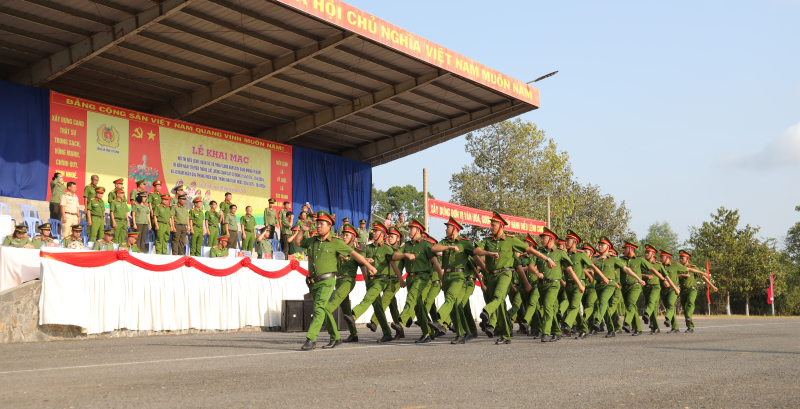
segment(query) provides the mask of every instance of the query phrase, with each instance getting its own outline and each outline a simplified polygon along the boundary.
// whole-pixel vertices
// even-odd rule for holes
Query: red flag
[[[710,305],[711,304],[710,297],[709,287],[708,283],[706,283],[707,295],[708,304]],[[707,262],[707,277],[710,282],[710,266],[708,260]]]
[[[770,277],[770,281],[768,289],[768,298],[767,303],[769,304],[773,304],[774,300],[773,285],[773,276],[771,273]]]

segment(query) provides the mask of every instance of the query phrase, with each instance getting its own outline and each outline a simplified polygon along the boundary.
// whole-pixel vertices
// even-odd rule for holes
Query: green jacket
[[[114,243],[112,242],[107,242],[106,243],[104,239],[98,239],[94,244],[92,250],[103,251],[114,251]]]

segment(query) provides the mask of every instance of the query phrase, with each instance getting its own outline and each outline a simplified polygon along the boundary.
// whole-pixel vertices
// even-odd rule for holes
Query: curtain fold
[[[49,99],[50,91],[0,80],[0,153],[0,189],[0,196],[42,201],[47,200],[49,184],[50,118]]]

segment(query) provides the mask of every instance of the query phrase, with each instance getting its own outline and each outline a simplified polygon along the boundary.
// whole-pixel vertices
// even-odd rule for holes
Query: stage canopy
[[[538,90],[340,1],[306,0],[21,0],[0,4],[0,78],[127,108],[367,162],[375,167],[453,138],[470,131],[539,108]]]

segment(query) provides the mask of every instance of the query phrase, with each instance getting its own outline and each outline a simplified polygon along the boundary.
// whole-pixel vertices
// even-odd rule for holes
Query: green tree
[[[673,231],[669,223],[665,221],[661,222],[656,221],[649,226],[647,235],[642,240],[642,244],[649,244],[655,247],[659,250],[665,250],[676,256],[680,245],[678,234]]]
[[[533,123],[517,119],[513,121],[503,121],[470,133],[466,137],[465,151],[473,156],[473,162],[453,175],[450,181],[453,202],[478,209],[495,210],[501,213],[540,220],[547,220],[547,196],[551,198],[551,227],[560,234],[565,234],[567,227],[576,230],[587,240],[592,240],[602,235],[607,235],[617,242],[635,236],[628,227],[630,213],[623,203],[617,204],[612,196],[602,194],[597,186],[579,184],[573,174],[568,154],[559,150],[553,140],[546,138],[546,134]],[[466,233],[475,239],[487,234],[487,229],[471,229]]]
[[[376,189],[373,184],[372,191],[372,213],[382,221],[387,213],[391,213],[394,220],[399,213],[403,213],[406,221],[415,218],[422,220],[424,213],[424,208],[423,193],[418,190],[411,184],[404,186],[394,186],[384,191]],[[434,196],[428,191],[428,198],[434,199]]]

